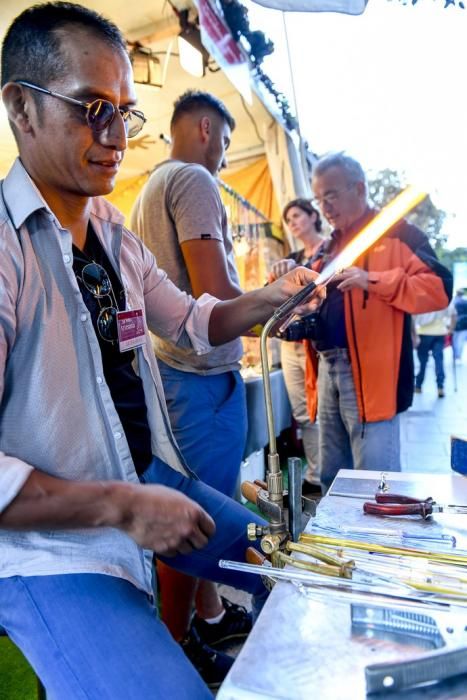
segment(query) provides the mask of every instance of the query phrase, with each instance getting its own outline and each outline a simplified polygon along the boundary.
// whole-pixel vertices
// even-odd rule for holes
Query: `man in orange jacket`
[[[307,343],[307,400],[311,419],[319,421],[319,443],[322,485],[327,489],[340,468],[370,469],[400,471],[399,413],[412,405],[414,378],[410,315],[441,309],[447,306],[452,294],[452,276],[439,262],[424,233],[403,219],[356,262],[327,287],[327,297],[320,310],[318,336]],[[333,229],[330,241],[325,247],[322,259],[312,267],[321,269],[377,214],[368,201],[368,188],[364,171],[357,161],[343,153],[326,155],[314,166],[312,182],[315,201]]]

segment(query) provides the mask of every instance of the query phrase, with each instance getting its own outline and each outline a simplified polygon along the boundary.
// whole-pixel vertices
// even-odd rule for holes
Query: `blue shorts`
[[[234,494],[246,442],[247,426],[246,391],[239,371],[230,371],[215,375],[199,375],[174,369],[158,359],[161,375],[173,432],[186,462],[192,471],[205,483],[230,496]]]

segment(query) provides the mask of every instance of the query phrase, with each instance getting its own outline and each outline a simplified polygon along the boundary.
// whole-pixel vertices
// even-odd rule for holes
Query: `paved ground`
[[[467,351],[464,355],[463,362],[453,366],[451,348],[447,348],[445,352],[446,394],[445,398],[438,398],[433,363],[431,357],[428,364],[422,394],[415,395],[412,407],[401,416],[401,449],[402,471],[411,472],[421,472],[442,473],[450,471],[450,435],[467,437]]]

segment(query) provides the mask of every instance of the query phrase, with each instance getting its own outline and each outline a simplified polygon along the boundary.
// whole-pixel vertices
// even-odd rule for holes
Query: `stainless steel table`
[[[254,698],[273,698],[287,700],[359,700],[366,697],[364,669],[368,664],[413,658],[424,653],[421,646],[356,632],[351,623],[351,606],[347,603],[331,604],[313,601],[301,594],[292,583],[281,582],[276,584],[254,628],[217,695],[218,700],[248,700]],[[435,515],[431,523],[412,518],[380,518],[363,514],[362,505],[368,479],[379,479],[380,472],[358,472],[341,470],[334,483],[339,493],[346,492],[350,483],[355,485],[353,492],[361,492],[361,497],[333,495],[333,487],[320,504],[314,522],[322,526],[344,525],[392,528],[413,532],[448,532],[455,535],[458,547],[467,548],[467,516]],[[467,478],[456,475],[399,474],[387,474],[392,492],[391,480],[403,491],[423,498],[431,496],[440,502],[467,504]],[[467,698],[467,675],[431,686],[379,696],[396,700],[449,700]],[[467,613],[466,609],[466,631],[462,645],[467,646]],[[311,522],[306,530],[312,531]]]

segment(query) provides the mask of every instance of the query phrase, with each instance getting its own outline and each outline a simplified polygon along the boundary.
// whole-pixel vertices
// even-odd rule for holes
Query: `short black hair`
[[[222,101],[213,95],[207,92],[192,90],[188,90],[177,99],[174,104],[174,109],[169,127],[173,128],[177,121],[185,114],[191,114],[201,109],[207,109],[215,111],[228,125],[232,131],[235,129],[235,120],[225,106]]]
[[[5,36],[2,47],[1,70],[1,83],[2,87],[8,82],[16,80],[24,80],[44,86],[56,79],[73,67],[67,66],[61,51],[61,42],[56,30],[72,25],[78,25],[90,30],[96,37],[100,38],[119,50],[127,51],[125,39],[116,25],[96,12],[77,4],[66,2],[49,2],[42,4],[37,4],[25,10],[11,24]]]
[[[298,198],[288,202],[284,209],[281,217],[285,220],[288,212],[291,208],[296,207],[300,209],[306,213],[310,216],[314,213],[316,215],[315,226],[316,231],[320,232],[322,228],[322,222],[320,214],[318,210],[311,203],[310,199],[302,198]]]

